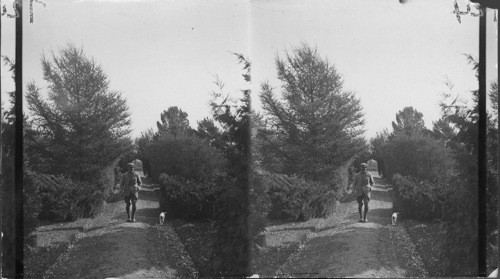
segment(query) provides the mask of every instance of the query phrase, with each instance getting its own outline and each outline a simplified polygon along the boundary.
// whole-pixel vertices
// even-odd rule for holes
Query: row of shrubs
[[[406,218],[409,218],[417,220],[428,220],[441,219],[445,216],[446,208],[446,203],[449,199],[451,193],[450,188],[439,184],[433,183],[423,180],[418,180],[410,176],[403,176],[396,173],[392,178],[394,194],[393,205],[394,211],[399,212]]]
[[[230,181],[228,176],[222,175],[225,164],[222,152],[195,137],[182,136],[174,138],[166,138],[152,142],[146,146],[144,152],[152,164],[151,178],[159,184],[160,194],[161,210],[166,211],[168,216],[172,218],[195,219],[212,218],[214,211],[214,204],[224,191],[231,188],[234,181]],[[263,171],[258,171],[253,174],[252,188],[263,188],[266,196],[260,206],[267,207],[265,217],[272,219],[285,219],[300,221],[326,216],[335,211],[337,198],[342,189],[348,184],[348,169],[346,164],[331,175],[329,184],[325,183],[309,181],[297,176],[290,176]]]
[[[105,201],[111,194],[115,185],[116,175],[121,173],[115,171],[117,160],[107,167],[102,168],[91,175],[84,181],[70,178],[60,175],[53,175],[43,174],[28,170],[24,174],[24,228],[25,240],[28,245],[32,246],[36,244],[36,237],[34,233],[38,224],[38,220],[63,221],[73,221],[79,218],[92,218],[98,215],[102,211]]]
[[[182,177],[191,181],[209,181],[225,171],[226,161],[221,151],[210,145],[201,139],[194,136],[182,135],[176,137],[166,134],[160,139],[149,143],[145,146],[141,156],[150,164],[149,173],[150,178],[156,183],[160,183],[160,175],[164,173],[178,177]]]
[[[259,211],[264,211],[265,216],[270,219],[275,219],[299,221],[303,221],[315,218],[328,216],[336,210],[337,204],[337,196],[335,191],[325,184],[309,181],[296,176],[290,176],[262,171],[254,172],[252,186],[254,188],[263,188],[265,192]],[[190,220],[195,219],[212,218],[215,212],[215,204],[217,200],[226,189],[229,182],[222,179],[216,182],[201,182],[190,181],[185,178],[161,174],[159,179],[160,195],[160,205],[161,211],[166,211],[168,217],[186,219]]]
[[[393,206],[395,211],[399,211],[404,217],[421,221],[432,221],[436,219],[442,220],[447,237],[440,252],[440,261],[445,271],[448,276],[471,276],[477,274],[477,222],[478,218],[477,197],[477,178],[476,135],[475,124],[472,120],[469,127],[462,126],[458,135],[451,134],[444,138],[439,134],[433,134],[440,129],[411,134],[391,134],[386,137],[380,136],[380,143],[377,147],[378,152],[377,156],[385,163],[385,176],[390,179],[394,187],[394,193]],[[460,115],[455,115],[453,119],[458,120],[460,125],[467,123],[466,119],[459,120]],[[496,212],[490,210],[486,216],[497,216]],[[492,226],[487,223],[487,229],[491,230]]]
[[[66,221],[73,221],[80,218],[94,217],[101,212],[105,199],[110,195],[106,188],[101,188],[102,185],[91,184],[87,182],[76,181],[63,176],[45,175],[32,172],[28,172],[25,183],[25,187],[34,187],[40,203],[40,209],[38,213],[38,218],[43,220]]]
[[[290,176],[263,171],[259,171],[255,176],[254,183],[260,183],[263,185],[269,201],[269,210],[266,216],[270,219],[287,219],[297,221],[304,221],[313,218],[324,217],[333,213],[336,209],[337,203],[335,189],[329,189],[326,184],[306,180],[297,176]]]
[[[201,182],[191,181],[185,178],[177,176],[170,176],[162,172],[159,177],[160,210],[167,213],[167,218],[177,218],[189,220],[212,218],[214,214],[214,207],[217,199],[223,191],[224,188],[221,184],[213,182]]]

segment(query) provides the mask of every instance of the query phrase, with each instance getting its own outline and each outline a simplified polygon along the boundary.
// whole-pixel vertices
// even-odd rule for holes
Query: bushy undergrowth
[[[266,188],[266,192],[269,197],[270,207],[267,217],[271,219],[288,219],[300,221],[304,221],[313,218],[324,217],[330,215],[335,211],[337,203],[337,196],[335,191],[324,184],[317,182],[313,182],[294,176],[290,176],[266,172],[260,172],[257,177],[256,183],[263,183]]]
[[[208,218],[213,218],[215,202],[223,189],[223,185],[218,184],[214,182],[202,182],[190,181],[187,179],[180,177],[174,177],[163,173],[161,174],[159,179],[160,195],[160,207],[161,211],[167,211],[167,218],[177,218],[189,220]]]
[[[94,217],[102,211],[106,193],[102,187],[105,184],[91,184],[84,182],[77,181],[61,176],[57,176],[40,174],[33,172],[29,172],[30,179],[37,189],[36,194],[37,198],[41,200],[41,208],[38,216],[40,219],[64,221],[73,221],[79,218]],[[105,178],[100,178],[104,181],[108,180]]]
[[[77,219],[76,209],[76,205],[78,201],[79,189],[82,189],[82,185],[61,176],[43,175],[44,174],[31,173],[30,178],[37,188],[38,195],[41,201],[42,206],[38,218],[47,220],[70,221]]]
[[[418,181],[418,180],[409,176],[402,176],[398,174],[395,174],[392,179],[395,192],[394,211],[398,211],[406,218],[410,218],[418,220],[424,220],[443,219],[444,215],[446,204],[452,190],[450,185],[441,185],[422,180]]]
[[[395,174],[399,174],[405,176],[411,176],[417,179],[441,183],[445,183],[454,175],[455,165],[454,159],[450,150],[445,147],[444,143],[427,136],[417,135],[411,137],[404,135],[397,135],[390,141],[386,145],[383,159],[386,164],[386,173],[387,177],[391,177]]]
[[[103,198],[104,200],[109,196],[113,189],[115,185],[115,169],[118,165],[119,159],[114,160],[105,166],[93,164],[87,164],[80,169],[75,170],[71,173],[67,173],[61,174],[65,177],[67,177],[76,182],[76,181],[90,185],[87,188],[89,187],[95,190],[102,192]]]

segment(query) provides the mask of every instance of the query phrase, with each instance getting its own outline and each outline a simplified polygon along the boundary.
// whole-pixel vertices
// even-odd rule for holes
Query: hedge
[[[172,176],[162,173],[159,178],[160,211],[165,212],[168,218],[175,218],[191,220],[197,219],[212,218],[214,213],[214,209],[215,201],[222,192],[223,186],[215,182],[195,182],[184,178]]]
[[[95,166],[90,167],[79,175],[86,180],[81,180],[71,179],[62,175],[52,175],[29,172],[29,183],[33,183],[36,190],[33,194],[41,201],[41,207],[38,217],[42,219],[62,221],[73,221],[79,218],[92,218],[98,215],[102,211],[106,198],[110,196],[115,186],[115,169],[117,162],[116,161],[104,168],[99,168]],[[95,172],[88,174],[89,169]]]
[[[418,220],[425,220],[430,221],[436,219],[443,219],[445,216],[446,204],[453,190],[450,185],[433,183],[423,180],[418,180],[412,177],[395,174],[392,180],[394,188],[394,193],[395,199],[393,203],[393,207],[394,211],[398,212],[406,218],[410,218]]]
[[[81,208],[84,195],[88,186],[80,182],[76,182],[70,179],[60,176],[48,175],[31,172],[29,174],[30,182],[34,184],[37,189],[37,195],[41,201],[41,207],[39,215],[39,219],[62,221],[73,221],[80,217],[87,216],[91,216],[91,214],[85,214]]]
[[[312,182],[296,176],[290,176],[262,171],[257,176],[255,183],[263,183],[266,188],[266,192],[269,197],[270,205],[269,211],[267,217],[271,219],[289,219],[297,221],[304,221],[312,218],[325,217],[331,215],[336,209],[337,203],[337,194],[335,190],[325,184],[317,182]]]
[[[166,137],[150,143],[146,146],[142,156],[144,161],[148,162],[149,173],[148,174],[154,182],[159,183],[160,174],[164,173],[171,176],[182,177],[190,180],[201,181],[209,181],[212,177],[217,176],[225,171],[226,167],[226,160],[223,155],[223,153],[202,140],[193,136],[185,136],[177,138]]]

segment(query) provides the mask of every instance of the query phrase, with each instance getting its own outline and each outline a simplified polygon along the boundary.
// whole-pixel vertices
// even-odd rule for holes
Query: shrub
[[[190,180],[201,181],[210,181],[212,177],[217,176],[223,171],[225,162],[226,162],[221,152],[204,141],[193,136],[180,136],[176,138],[167,135],[146,145],[144,155],[145,159],[149,161],[150,167],[150,175],[154,182],[159,182],[160,173],[164,173],[171,176],[182,177]]]
[[[417,135],[411,137],[404,135],[397,135],[390,139],[383,148],[382,160],[385,162],[385,175],[390,178],[396,173],[405,176],[410,176],[420,180],[426,180],[434,183],[445,184],[456,175],[455,170],[455,161],[451,152],[444,144],[444,143],[427,136]]]
[[[39,216],[40,219],[55,220],[72,220],[74,216],[73,208],[76,203],[76,191],[78,188],[75,182],[61,176],[46,175],[33,172],[29,174],[31,179],[36,186],[42,204]]]
[[[214,182],[204,182],[204,183],[192,181],[178,177],[170,176],[166,174],[161,174],[159,179],[160,195],[160,211],[166,211],[169,218],[194,219],[212,218],[213,217],[215,201],[222,190],[221,186]]]
[[[105,166],[98,165],[87,163],[81,163],[85,165],[83,165],[82,169],[78,169],[74,170],[70,173],[66,173],[67,177],[74,181],[79,181],[83,183],[91,185],[91,188],[97,191],[102,191],[103,201],[109,196],[115,186],[116,181],[115,178],[115,169],[119,163],[119,159],[115,159],[115,160]]]
[[[289,219],[303,221],[311,218],[324,217],[329,215],[335,211],[337,203],[337,197],[335,191],[326,185],[318,182],[313,182],[294,176],[289,176],[265,172],[261,172],[260,176],[256,183],[263,183],[266,187],[266,193],[269,195],[270,205],[269,213],[266,215],[271,219]]]
[[[83,190],[83,194],[79,195],[77,199],[77,203],[73,211],[72,219],[83,218],[95,217],[103,211],[105,199],[106,195],[100,190],[93,189],[90,187],[84,191]]]
[[[36,195],[41,202],[41,208],[38,217],[42,219],[62,221],[73,221],[79,218],[86,217],[95,217],[102,210],[104,202],[104,192],[95,185],[91,185],[87,183],[76,181],[60,176],[47,175],[30,172],[29,177],[34,184],[37,190]]]
[[[418,181],[418,180],[408,176],[404,177],[396,173],[393,177],[393,182],[396,202],[393,204],[394,208],[394,211],[398,211],[407,218],[411,218],[419,220],[425,220],[442,219],[444,216],[445,207],[452,190],[450,185],[442,185],[422,180]]]

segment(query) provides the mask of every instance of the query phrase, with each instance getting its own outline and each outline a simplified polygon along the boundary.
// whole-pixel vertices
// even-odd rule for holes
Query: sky
[[[127,100],[132,117],[132,135],[136,137],[149,128],[155,128],[161,112],[171,106],[177,106],[188,113],[191,126],[196,127],[198,121],[210,116],[209,102],[218,77],[225,85],[224,91],[235,97],[240,96],[238,90],[249,87],[243,82],[241,68],[232,52],[242,53],[252,61],[252,89],[254,109],[260,110],[259,93],[261,84],[266,81],[276,88],[279,96],[281,83],[276,78],[275,57],[280,57],[303,42],[317,48],[319,54],[331,61],[343,77],[345,90],[355,91],[363,106],[367,139],[391,125],[397,112],[409,105],[423,113],[427,127],[439,118],[440,112],[438,104],[445,89],[444,82],[446,78],[455,84],[453,92],[467,99],[472,89],[477,89],[477,80],[463,53],[478,57],[478,17],[463,16],[461,25],[452,13],[454,1],[410,0],[404,5],[395,0],[271,0],[121,0],[83,0],[79,1],[45,0],[46,7],[34,2],[34,23],[29,23],[28,4],[24,10],[24,23],[23,74],[24,84],[32,81],[44,89],[40,60],[42,54],[48,56],[70,43],[83,48],[85,54],[99,63],[109,77],[111,90],[119,90]],[[488,14],[488,38],[487,67],[489,80],[496,79],[496,27],[491,10]],[[2,16],[2,55],[14,57],[14,20]],[[2,67],[2,101],[13,87],[10,74]],[[458,0],[459,5],[465,10],[465,0]],[[7,7],[11,7],[11,1],[6,1]]]

